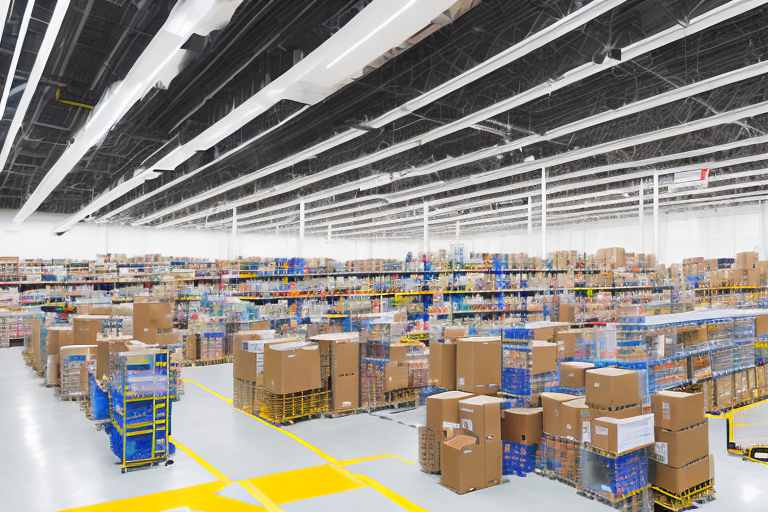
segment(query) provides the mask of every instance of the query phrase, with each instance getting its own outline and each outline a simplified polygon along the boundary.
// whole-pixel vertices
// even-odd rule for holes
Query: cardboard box
[[[72,326],[51,326],[48,331],[48,335],[46,351],[47,356],[54,355],[59,355],[60,349],[63,346],[74,345],[74,330]]]
[[[173,329],[173,304],[169,302],[142,302],[140,303],[134,303],[134,310],[133,314],[134,322],[134,338],[148,344],[155,344],[158,332]]]
[[[534,408],[530,409],[522,408],[513,408],[502,411],[501,428],[501,436],[502,440],[530,446],[539,444],[541,439],[543,424],[542,408]]]
[[[457,345],[453,343],[431,343],[429,347],[429,385],[450,389],[456,389],[456,367]]]
[[[562,322],[575,323],[575,304],[565,303],[561,303],[559,306],[559,321]]]
[[[759,315],[755,317],[756,324],[755,331],[755,335],[758,336],[768,335],[768,315]]]
[[[584,442],[588,442],[591,438],[591,432],[590,413],[589,408],[586,403],[585,398],[578,398],[578,399],[562,403],[559,408],[560,420],[560,429],[562,436],[572,438],[577,441]]]
[[[577,341],[581,339],[581,330],[564,330],[558,332],[557,335],[558,359],[562,359],[575,357],[575,346]]]
[[[502,358],[502,346],[500,337],[468,337],[459,339],[457,343],[457,386],[458,390],[477,394],[494,395],[500,390]]]
[[[593,424],[591,444],[596,447],[614,453],[625,453],[654,443],[654,427],[652,414],[646,414],[622,419],[603,417],[595,418],[591,420]]]
[[[233,377],[239,379],[253,382],[257,382],[258,378],[257,373],[257,353],[242,350],[242,341],[260,340],[262,335],[260,331],[248,330],[250,331],[241,331],[233,335]]]
[[[694,461],[707,456],[709,450],[708,421],[682,431],[669,431],[655,427],[655,446],[656,460],[674,468],[680,468]]]
[[[277,394],[287,394],[316,389],[321,387],[320,368],[320,355],[319,346],[303,342],[271,344],[265,347],[264,360],[264,390]]]
[[[553,435],[560,436],[564,435],[561,426],[561,414],[560,409],[562,404],[580,398],[576,396],[560,393],[547,393],[540,394],[543,413],[543,432]]]
[[[46,369],[46,373],[45,377],[46,381],[46,385],[51,386],[60,386],[60,356],[58,353],[51,355],[47,355]]]
[[[408,388],[408,367],[405,365],[401,365],[395,362],[384,363],[384,391],[386,392],[400,389]]]
[[[73,316],[73,325],[74,345],[96,345],[97,336],[102,333],[102,321],[107,318],[103,316]]]
[[[463,432],[459,430],[457,435],[447,441],[443,442],[441,446],[441,484],[452,489],[461,495],[476,489],[481,489],[485,487],[484,473],[485,463],[485,455],[477,437],[468,432]]]
[[[389,360],[392,362],[405,363],[407,359],[408,345],[406,344],[390,344],[389,347]]]
[[[450,340],[455,342],[457,340],[462,337],[466,337],[468,333],[468,328],[464,326],[445,326],[443,332],[443,339],[446,341]]]
[[[611,411],[595,408],[588,404],[589,408],[590,422],[590,436],[589,434],[590,441],[595,432],[593,419],[601,417],[607,417],[619,419],[623,419],[643,415],[643,407],[639,405]]]
[[[639,378],[636,371],[610,367],[586,370],[586,400],[589,405],[610,410],[625,406],[638,404],[642,402],[639,392]]]
[[[111,373],[110,369],[112,353],[114,354],[127,351],[127,347],[132,338],[128,336],[104,339],[98,339],[96,343],[97,347],[96,351],[97,359],[96,377],[100,379],[104,377],[109,377]]]
[[[594,368],[594,364],[586,362],[562,362],[560,365],[560,387],[571,389],[581,389],[586,387],[586,371]]]
[[[332,406],[334,411],[341,411],[359,408],[359,392],[360,372],[359,363],[360,343],[356,340],[340,340],[335,341],[335,364],[332,364],[331,373]]]
[[[679,431],[700,423],[706,420],[705,403],[703,393],[686,393],[674,391],[662,391],[651,395],[651,406],[655,419],[655,426],[661,428],[672,431]]]
[[[685,491],[714,478],[714,457],[708,455],[707,457],[691,463],[681,468],[674,468],[649,459],[649,479],[654,486],[660,487],[676,494],[681,494]]]
[[[537,375],[550,372],[557,371],[557,344],[544,341],[533,340],[531,343],[532,359],[532,375]]]
[[[487,441],[501,439],[501,405],[505,400],[500,398],[492,397],[482,395],[463,399],[458,402],[459,410],[459,418],[462,429],[471,431],[479,437],[481,447]]]
[[[449,391],[427,397],[426,402],[427,427],[435,432],[439,432],[447,428],[460,428],[459,411],[459,401],[473,396],[472,394],[458,391]]]

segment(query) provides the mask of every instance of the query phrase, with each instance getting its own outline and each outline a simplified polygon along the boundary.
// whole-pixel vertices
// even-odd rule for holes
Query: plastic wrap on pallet
[[[619,455],[605,454],[596,451],[586,446],[581,450],[581,487],[586,490],[595,493],[612,502],[616,503],[631,495],[649,487],[647,449],[643,448]]]
[[[524,477],[529,473],[535,472],[538,448],[538,444],[528,445],[503,441],[502,467],[503,469],[502,474],[506,476],[512,475]]]
[[[577,486],[581,477],[581,442],[572,439],[543,433],[537,454],[536,465],[536,472],[544,476],[557,479],[572,486]]]

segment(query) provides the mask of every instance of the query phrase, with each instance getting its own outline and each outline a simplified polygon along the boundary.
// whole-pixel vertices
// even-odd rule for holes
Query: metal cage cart
[[[168,373],[169,351],[152,349],[143,351],[117,353],[117,368],[110,387],[110,412],[111,422],[108,429],[112,451],[121,460],[122,473],[135,469],[155,466],[167,461],[169,453],[168,439],[170,423],[170,407]]]

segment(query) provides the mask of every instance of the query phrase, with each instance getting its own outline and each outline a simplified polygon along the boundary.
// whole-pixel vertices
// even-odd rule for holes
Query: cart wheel
[[[121,468],[121,474],[125,474],[126,472],[126,468]]]
[[[172,460],[167,460],[165,463],[166,466],[169,466],[174,464],[174,460],[170,459]]]

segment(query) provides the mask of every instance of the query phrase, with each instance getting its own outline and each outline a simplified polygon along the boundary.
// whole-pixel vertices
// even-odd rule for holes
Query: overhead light
[[[524,162],[527,163],[534,162],[535,160],[535,156],[532,155],[524,158]]]
[[[410,0],[407,4],[397,11],[374,30],[369,32],[366,36],[359,40],[326,66],[326,69],[329,69],[363,44],[401,15],[418,1],[416,0]]]
[[[623,195],[623,197],[628,198],[630,197],[630,194],[628,192],[624,192]]]
[[[21,54],[29,23],[35,4],[35,0],[28,0],[19,29],[17,39],[9,69],[7,73],[2,95],[0,99],[0,119],[3,116],[13,84],[13,79],[16,73],[17,64]],[[4,0],[0,5],[0,13],[6,13],[10,9],[8,0]],[[11,139],[12,144],[17,131],[9,131],[6,136],[6,140]],[[7,16],[4,15],[1,22],[0,31],[0,39],[1,39]],[[1,162],[5,163],[5,157]]]

